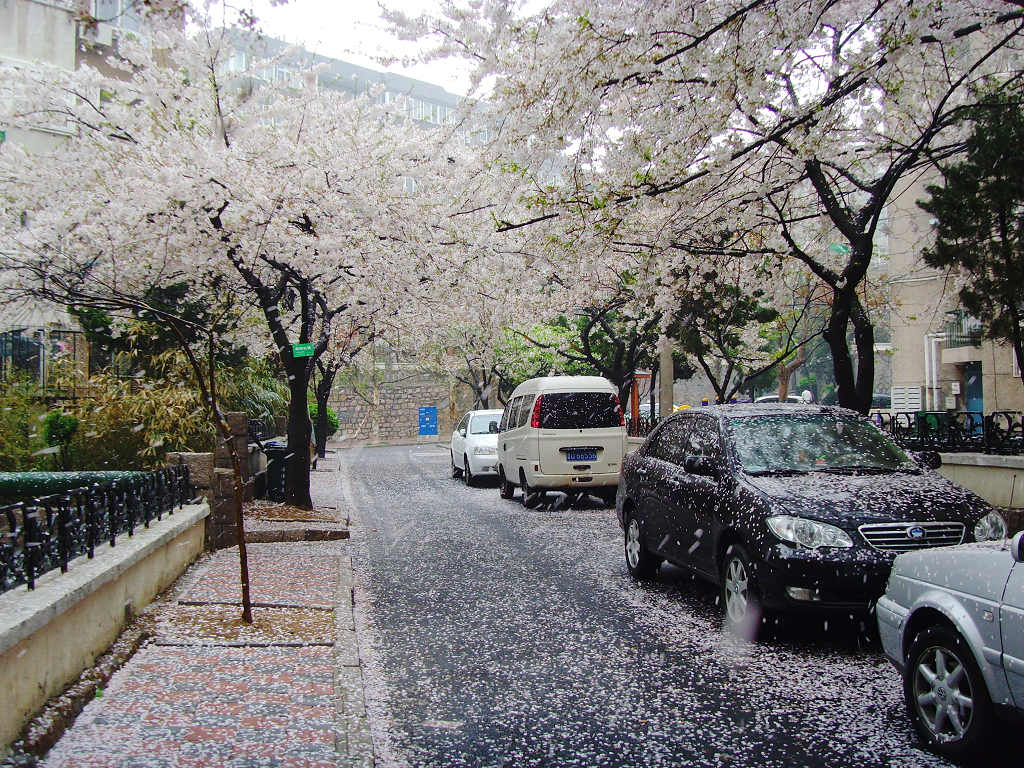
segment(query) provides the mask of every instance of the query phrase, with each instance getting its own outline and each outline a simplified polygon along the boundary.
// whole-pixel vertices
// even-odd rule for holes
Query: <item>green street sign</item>
[[[848,245],[839,243],[833,243],[829,245],[829,249],[835,253],[841,255],[849,255],[851,251],[850,247]]]
[[[312,357],[314,350],[314,345],[311,343],[306,343],[302,344],[292,344],[292,354],[293,358]]]

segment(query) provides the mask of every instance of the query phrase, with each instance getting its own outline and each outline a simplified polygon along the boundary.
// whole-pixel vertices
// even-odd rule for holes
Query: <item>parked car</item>
[[[477,477],[496,474],[497,461],[497,441],[498,425],[502,415],[502,409],[468,411],[457,424],[453,431],[450,445],[452,478],[462,477],[467,486],[472,486]]]
[[[885,594],[877,603],[878,628],[885,653],[902,673],[906,704],[913,726],[924,743],[944,755],[958,759],[982,755],[995,718],[1009,717],[1021,721],[1024,714],[1024,533],[1019,533],[1010,541],[984,543],[902,554],[896,558]]]
[[[755,403],[778,403],[778,394],[770,394],[768,395],[764,395],[759,397],[754,400]],[[796,395],[788,395],[786,402],[799,404],[804,402],[800,396]]]
[[[762,613],[814,609],[864,613],[882,593],[894,558],[898,553],[928,547],[1004,537],[1006,523],[986,502],[930,470],[938,465],[938,453],[920,457],[931,469],[915,461],[868,420],[849,410],[826,406],[763,403],[695,408],[671,417],[656,428],[637,452],[626,458],[616,504],[629,572],[639,578],[650,576],[664,560],[686,567],[720,586],[728,620],[754,634]]]
[[[550,489],[571,492],[584,490],[599,496],[610,506],[614,501],[626,442],[625,419],[616,388],[605,378],[592,376],[537,377],[521,384],[514,390],[501,418],[498,445],[498,467],[500,496],[505,499],[513,498],[515,486],[522,488],[522,502],[526,507],[537,506]]]

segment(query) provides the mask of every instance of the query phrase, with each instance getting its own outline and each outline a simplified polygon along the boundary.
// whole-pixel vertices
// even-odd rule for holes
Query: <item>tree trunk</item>
[[[312,432],[308,409],[308,397],[309,373],[306,358],[290,358],[287,367],[290,398],[288,412],[287,436],[288,440],[288,453],[286,477],[285,502],[302,509],[312,509],[310,489],[311,433]]]
[[[873,389],[874,367],[873,328],[855,294],[849,290],[834,291],[832,310],[827,327],[823,335],[829,346],[833,361],[833,368],[837,389],[837,402],[840,406],[852,409],[866,415],[870,409]],[[856,374],[847,339],[848,326],[855,316],[854,338],[857,352],[857,363]]]
[[[866,416],[870,411],[873,397],[875,365],[874,360],[874,329],[861,302],[855,296],[855,301],[851,315],[851,320],[854,326],[854,337],[857,353],[857,374],[855,391],[857,400],[856,410]]]
[[[326,365],[321,368],[321,375],[315,389],[315,394],[317,405],[317,417],[315,433],[316,439],[316,453],[321,458],[325,457],[329,429],[328,414],[328,402],[339,367],[333,365]]]
[[[216,419],[220,433],[228,448],[232,463],[233,477],[233,498],[234,514],[238,539],[242,613],[242,621],[249,624],[253,622],[249,574],[245,536],[244,518],[243,514],[244,488],[240,457],[235,448],[235,442],[229,426],[217,409]]]
[[[788,364],[780,361],[777,371],[777,375],[779,383],[778,392],[778,400],[781,404],[788,401],[790,380],[794,371],[806,362],[806,355],[801,353],[795,360]]]

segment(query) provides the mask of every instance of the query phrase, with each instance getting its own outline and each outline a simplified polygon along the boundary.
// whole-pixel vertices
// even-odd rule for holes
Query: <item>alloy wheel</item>
[[[739,558],[733,557],[727,566],[725,584],[726,606],[728,617],[732,622],[741,622],[746,618],[750,599],[748,574],[744,562]]]
[[[914,705],[922,721],[939,742],[961,739],[969,727],[974,710],[974,698],[970,680],[962,660],[950,649],[940,646],[932,646],[919,656],[914,674]]]
[[[641,553],[641,546],[639,528],[637,521],[631,518],[627,528],[625,548],[628,565],[632,569],[636,569],[639,565]]]

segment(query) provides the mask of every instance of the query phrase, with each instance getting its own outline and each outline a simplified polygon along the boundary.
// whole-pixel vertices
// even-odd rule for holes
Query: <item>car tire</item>
[[[959,633],[947,626],[939,625],[926,629],[914,637],[908,651],[903,675],[905,700],[909,717],[920,740],[930,749],[954,760],[960,760],[982,753],[992,728],[993,708],[983,677],[969,646]]]
[[[512,483],[508,481],[503,468],[499,466],[499,494],[502,499],[511,499],[514,497],[515,487]]]
[[[649,552],[643,542],[638,519],[634,517],[628,517],[624,532],[624,551],[628,573],[637,580],[646,580],[652,578],[660,566],[662,561]]]
[[[751,641],[757,638],[764,616],[759,590],[749,554],[743,545],[736,543],[728,546],[723,559],[720,577],[722,602],[725,610],[726,625],[729,630]]]
[[[451,462],[451,477],[456,480],[462,476],[462,471],[455,465],[454,460],[454,455],[450,450]]]
[[[467,455],[463,455],[463,460],[464,464],[463,473],[464,482],[467,487],[472,487],[475,481],[475,479],[472,473],[471,466]]]
[[[520,472],[520,485],[522,493],[521,500],[523,507],[530,509],[534,508],[541,504],[546,496],[546,491],[531,489],[525,477],[525,473]]]

